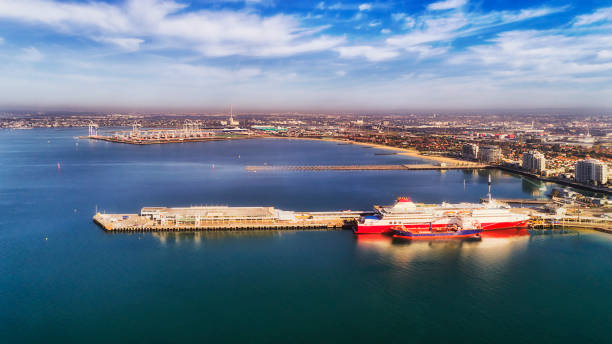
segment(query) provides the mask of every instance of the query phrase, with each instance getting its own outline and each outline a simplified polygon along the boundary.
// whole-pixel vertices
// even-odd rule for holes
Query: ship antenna
[[[492,199],[491,192],[491,176],[489,173],[488,178],[488,197],[489,203],[490,203]]]

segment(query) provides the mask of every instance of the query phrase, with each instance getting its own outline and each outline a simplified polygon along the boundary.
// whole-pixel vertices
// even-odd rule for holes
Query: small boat
[[[445,228],[437,228],[430,226],[429,230],[417,229],[410,229],[402,225],[393,227],[392,229],[393,237],[413,240],[424,239],[451,239],[455,238],[470,239],[480,239],[480,234],[483,230],[477,224],[468,228],[464,228],[453,223]]]

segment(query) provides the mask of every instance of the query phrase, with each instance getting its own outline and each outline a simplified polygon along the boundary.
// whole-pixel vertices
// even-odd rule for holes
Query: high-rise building
[[[496,146],[485,146],[481,148],[480,147],[478,154],[478,160],[482,162],[489,163],[498,163],[501,161],[502,157],[501,148]]]
[[[598,160],[592,159],[587,159],[578,161],[575,166],[575,181],[583,183],[606,184],[608,180],[608,168],[606,164]]]
[[[522,155],[522,168],[529,171],[538,173],[542,173],[546,168],[546,158],[542,153],[532,150]]]
[[[467,143],[462,146],[462,157],[465,159],[472,160],[476,160],[478,157],[479,146],[476,144],[471,143]]]

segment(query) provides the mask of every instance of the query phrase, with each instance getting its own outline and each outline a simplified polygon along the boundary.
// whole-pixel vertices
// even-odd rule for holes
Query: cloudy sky
[[[358,1],[222,0],[110,0],[106,1],[18,0],[0,0],[0,108],[28,107],[86,109],[107,108],[112,109],[215,110],[233,102],[235,108],[247,110],[342,110],[346,111],[504,108],[612,108],[612,1],[528,1],[522,0]]]

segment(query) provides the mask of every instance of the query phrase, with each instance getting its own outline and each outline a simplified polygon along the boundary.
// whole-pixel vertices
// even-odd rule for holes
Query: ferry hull
[[[357,223],[353,230],[355,234],[390,234],[393,232],[392,228],[396,225],[365,225]],[[481,229],[487,231],[492,230],[518,228],[526,228],[528,225],[528,221],[522,220],[524,221],[504,222],[481,223]],[[428,230],[430,227],[430,223],[423,223],[419,224],[406,224],[402,225],[407,229],[412,230]],[[441,224],[431,224],[432,229],[443,229],[447,228],[448,224],[445,223]]]

